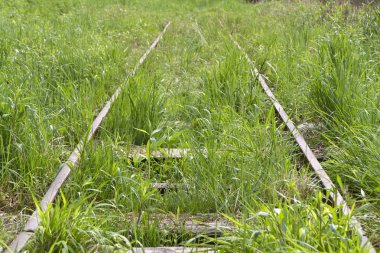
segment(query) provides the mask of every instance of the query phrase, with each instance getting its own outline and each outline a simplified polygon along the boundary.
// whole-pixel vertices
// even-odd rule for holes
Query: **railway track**
[[[252,75],[257,78],[267,96],[269,97],[274,107],[282,120],[292,134],[295,140],[310,164],[314,172],[318,177],[322,185],[329,193],[328,198],[336,205],[341,207],[344,215],[350,216],[351,211],[341,195],[333,184],[331,180],[320,164],[310,148],[269,87],[266,83],[264,78],[255,67],[253,62],[234,38],[230,35],[231,40],[242,53],[251,66]],[[42,212],[46,211],[49,204],[53,202],[59,190],[70,174],[72,168],[77,167],[80,161],[80,155],[85,143],[91,140],[102,122],[110,110],[112,105],[118,98],[122,89],[121,85],[115,92],[100,112],[93,122],[89,132],[76,147],[68,159],[61,168],[58,174],[41,201],[40,208]],[[211,218],[211,222],[201,221],[197,223],[195,220],[203,220],[198,217],[183,218],[184,222],[184,229],[192,234],[196,234],[216,237],[224,233],[224,231],[233,229],[232,225],[216,218]],[[22,232],[17,235],[6,252],[20,252],[24,247],[35,232],[40,222],[39,215],[39,210],[36,210],[27,222]],[[218,251],[210,247],[195,248],[187,247],[157,247],[153,248],[132,248],[130,252],[145,252],[149,253],[158,252],[165,252],[169,253],[180,252],[213,252]],[[191,150],[187,149],[164,149],[160,152],[156,152],[149,154],[149,159],[182,159],[191,156]],[[170,24],[170,21],[150,47],[140,59],[128,77],[134,76],[140,67],[165,34]],[[353,217],[351,217],[351,225],[362,237],[362,246],[367,248],[369,252],[373,253],[375,250],[366,236],[359,222]],[[147,155],[142,150],[147,150],[143,147],[136,147],[136,150],[127,155],[129,159],[146,159]],[[162,183],[153,183],[152,187],[158,189],[165,195],[165,191],[174,190],[181,186]],[[179,226],[177,224],[168,222],[166,228]],[[204,151],[200,151],[205,157],[207,160],[207,153]],[[163,216],[157,218],[163,220],[168,219]],[[216,214],[206,214],[212,216]]]

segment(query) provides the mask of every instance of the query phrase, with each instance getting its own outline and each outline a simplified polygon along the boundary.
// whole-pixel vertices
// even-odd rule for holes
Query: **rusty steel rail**
[[[252,75],[256,77],[263,89],[266,94],[270,99],[277,112],[295,139],[298,145],[309,162],[311,167],[315,173],[318,177],[324,188],[330,192],[330,198],[336,205],[341,207],[343,215],[347,216],[351,215],[351,211],[344,199],[338,190],[337,190],[332,181],[319,162],[301,134],[295,126],[294,124],[267,84],[262,74],[258,70],[253,62],[245,51],[232,36],[231,33],[229,36],[235,45],[241,52],[244,56],[249,64],[252,68],[251,71]],[[367,248],[370,253],[375,253],[376,251],[366,235],[359,221],[353,216],[351,216],[350,224],[358,233],[361,237],[361,246]]]
[[[91,125],[89,133],[85,135],[76,147],[67,160],[61,167],[59,172],[41,201],[40,206],[32,215],[28,220],[22,232],[17,235],[10,245],[6,253],[14,252],[16,253],[21,251],[21,250],[32,236],[38,227],[40,221],[39,210],[45,212],[49,204],[53,202],[59,190],[71,172],[71,168],[77,167],[79,165],[80,155],[84,147],[84,143],[90,141],[99,127],[103,120],[107,115],[111,107],[111,106],[120,94],[125,83],[122,83],[116,90],[110,99],[106,103]],[[134,76],[147,57],[158,44],[167,30],[171,22],[168,22],[162,31],[139,60],[133,69],[129,74],[127,78]]]

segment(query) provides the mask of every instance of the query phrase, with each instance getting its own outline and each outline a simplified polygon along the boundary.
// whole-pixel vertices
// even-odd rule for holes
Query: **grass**
[[[308,203],[301,203],[289,206],[285,204],[280,208],[273,208],[264,204],[256,203],[260,211],[250,210],[250,216],[242,221],[229,217],[235,224],[238,229],[231,234],[219,239],[220,243],[229,250],[233,249],[236,252],[253,252],[258,249],[266,252],[275,249],[276,252],[292,252],[296,251],[307,252],[343,252],[352,250],[354,247],[359,252],[365,250],[360,250],[360,242],[356,239],[348,239],[348,220],[339,217],[339,210],[323,203],[322,195],[318,195]],[[294,217],[303,217],[295,221]],[[336,224],[337,220],[340,224]]]
[[[350,217],[341,215],[340,207],[333,207],[325,203],[323,190],[310,173],[297,147],[262,91],[243,56],[233,45],[228,36],[231,32],[247,50],[261,72],[268,76],[270,86],[297,124],[313,122],[321,126],[319,136],[310,136],[313,145],[323,149],[325,167],[349,201],[355,215],[363,222],[373,243],[378,247],[379,201],[379,91],[378,8],[369,6],[355,9],[347,5],[293,2],[289,3],[271,2],[252,4],[241,1],[120,1],[17,1],[0,3],[0,210],[9,213],[30,213],[56,174],[60,164],[87,131],[89,124],[118,85],[123,84],[122,92],[95,138],[84,147],[79,168],[74,169],[56,201],[43,214],[39,229],[26,249],[30,252],[95,252],[124,251],[132,247],[167,246],[181,245],[196,246],[214,245],[223,252],[295,252],[367,252],[360,244],[360,237],[349,226]],[[220,238],[185,233],[180,216],[216,212],[235,227]],[[137,60],[169,19],[173,22],[167,34],[134,77],[127,77]],[[183,159],[155,159],[149,154],[163,148],[190,148],[190,154]],[[8,243],[17,230],[0,218],[0,245]],[[179,232],[160,229],[160,215],[170,216],[180,228]],[[148,155],[146,159],[129,159],[128,154],[135,145],[142,145]],[[151,185],[163,182],[178,186],[163,194]]]
[[[146,144],[153,132],[159,128],[160,124],[160,120],[164,115],[165,108],[164,107],[165,99],[164,95],[160,94],[158,87],[159,83],[158,76],[152,75],[148,72],[139,74],[136,78],[129,80],[122,94],[120,99],[116,102],[113,117],[114,121],[110,123],[115,133],[119,134],[121,139],[132,139],[134,145],[141,145]],[[145,75],[150,77],[149,79],[141,77]]]

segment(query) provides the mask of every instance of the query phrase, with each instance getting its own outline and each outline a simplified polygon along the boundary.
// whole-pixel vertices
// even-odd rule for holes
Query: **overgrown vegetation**
[[[331,207],[324,199],[324,192],[311,174],[291,136],[277,116],[240,51],[234,47],[227,34],[232,34],[247,51],[262,73],[266,75],[275,94],[297,124],[312,123],[318,127],[308,138],[314,148],[323,153],[323,165],[353,208],[352,215],[358,216],[374,245],[380,247],[380,196],[380,66],[380,9],[371,5],[359,8],[331,3],[269,2],[249,4],[245,1],[198,0],[194,1],[124,1],[120,0],[42,1],[0,1],[0,248],[10,242],[11,238],[22,226],[23,220],[15,219],[11,227],[8,218],[31,213],[59,169],[77,143],[89,131],[88,126],[104,103],[119,85],[123,84],[122,92],[95,138],[85,146],[79,167],[73,171],[55,203],[44,214],[38,231],[26,249],[31,252],[94,252],[125,251],[131,247],[152,246],[214,246],[222,252],[317,252],[367,252],[360,244],[360,236],[349,226],[350,216],[343,216],[339,207]],[[220,238],[186,232],[182,217],[200,213],[216,213],[235,228],[226,230]],[[167,34],[134,77],[127,77],[138,59],[169,19],[173,22]],[[188,155],[182,159],[155,159],[150,155],[164,148],[188,148]],[[147,158],[131,158],[127,155],[138,145]],[[153,183],[165,183],[176,187],[163,193],[153,187]],[[168,217],[178,230],[162,229],[163,216]]]

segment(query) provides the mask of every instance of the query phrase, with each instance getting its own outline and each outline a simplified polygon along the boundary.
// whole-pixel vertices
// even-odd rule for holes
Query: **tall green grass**
[[[327,164],[329,169],[341,177],[345,179],[350,190],[357,194],[362,190],[374,197],[374,201],[378,203],[379,168],[379,127],[380,121],[378,93],[380,88],[378,67],[375,62],[378,56],[370,41],[365,37],[369,36],[378,41],[379,37],[377,33],[367,34],[362,32],[362,24],[358,23],[352,28],[338,31],[333,35],[321,39],[318,43],[318,56],[309,73],[313,78],[310,87],[310,99],[317,113],[322,119],[328,131],[325,134],[328,144],[332,144],[331,159]],[[369,10],[375,15],[376,10]],[[372,25],[376,26],[376,20]],[[370,29],[366,25],[365,29]],[[371,16],[367,14],[360,14]]]
[[[309,199],[308,202],[300,202],[296,204],[289,205],[285,204],[280,209],[266,204],[258,204],[259,209],[251,208],[249,215],[242,221],[232,217],[228,217],[236,226],[236,230],[217,240],[221,248],[228,252],[232,251],[237,252],[254,252],[258,250],[265,252],[273,251],[278,252],[342,252],[354,250],[356,252],[366,252],[366,250],[361,248],[360,241],[356,238],[351,239],[349,235],[349,219],[340,217],[340,210],[325,204],[321,193],[313,199]]]
[[[322,122],[325,138],[322,143],[329,148],[326,164],[329,173],[342,179],[342,189],[347,188],[359,205],[355,213],[371,210],[371,215],[376,214],[378,162],[378,98],[375,94],[378,87],[377,41],[376,12],[350,13],[317,3],[292,3],[270,2],[253,5],[240,1],[78,1],[17,1],[1,2],[0,35],[0,159],[1,165],[0,198],[1,209],[15,210],[34,205],[33,194],[38,200],[54,176],[61,162],[65,160],[103,104],[120,84],[124,84],[122,92],[94,140],[87,143],[82,153],[80,166],[72,172],[57,201],[41,214],[42,222],[28,250],[37,252],[46,251],[93,252],[124,251],[132,246],[188,245],[201,246],[205,241],[219,247],[222,252],[289,251],[366,251],[359,245],[359,236],[348,226],[349,218],[341,215],[339,207],[332,207],[323,202],[323,192],[310,174],[289,134],[277,117],[240,52],[233,48],[226,33],[233,32],[268,78],[277,96],[299,123],[306,121]],[[157,214],[169,215],[174,219],[199,212],[212,212],[223,214],[236,227],[219,239],[191,235],[181,230],[175,233],[160,229]],[[135,77],[126,78],[137,59],[169,18],[173,21],[171,29]],[[190,148],[189,156],[181,160],[156,160],[149,156],[150,152],[164,147]],[[146,145],[147,159],[128,159],[128,153],[133,145]],[[151,185],[158,182],[165,182],[176,186],[163,194]],[[17,207],[10,206],[16,195]],[[372,226],[370,231],[375,235],[377,227]]]
[[[255,88],[255,81],[253,81],[249,73],[249,67],[240,54],[235,50],[226,48],[226,51],[228,55],[223,61],[218,63],[210,73],[206,77],[203,81],[201,88],[204,93],[201,99],[205,107],[212,109],[226,105],[234,109],[241,114],[249,112],[256,106],[257,108],[257,85]]]
[[[131,139],[133,144],[138,145],[146,145],[152,133],[159,128],[161,122],[165,112],[165,97],[160,91],[159,87],[160,83],[160,77],[150,73],[142,71],[142,73],[132,79],[128,80],[119,100],[114,105],[112,116],[113,120],[111,126],[122,138]]]

